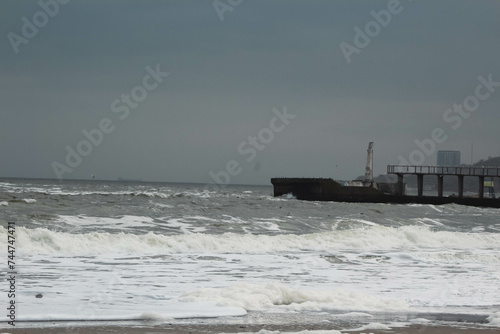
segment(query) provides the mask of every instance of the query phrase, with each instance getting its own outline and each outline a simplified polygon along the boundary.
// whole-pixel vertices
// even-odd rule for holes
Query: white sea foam
[[[491,264],[500,263],[500,253],[496,252],[486,252],[476,251],[472,253],[465,251],[460,251],[441,250],[434,252],[422,252],[416,253],[409,255],[415,260],[420,262],[429,263],[437,263],[435,264],[446,263],[450,264],[457,263],[478,263]]]
[[[218,221],[216,219],[200,216],[188,216],[181,218],[171,218],[167,217],[161,218],[157,218],[158,221],[150,217],[144,216],[138,216],[126,215],[114,217],[97,217],[82,215],[75,216],[69,215],[59,215],[57,221],[70,225],[79,227],[100,226],[105,227],[108,229],[117,229],[121,230],[131,228],[158,225],[173,227],[177,228],[184,233],[198,233],[206,231],[205,227],[200,227],[192,226],[192,223],[201,221],[216,222]]]
[[[162,219],[167,221],[167,226],[172,227],[179,228],[180,231],[186,234],[194,233],[198,233],[206,231],[206,227],[194,227],[189,223],[194,221],[201,220],[200,218],[206,218],[204,217],[187,217],[183,218],[171,218],[173,219],[164,218]],[[202,220],[205,220],[213,221],[212,219],[208,218],[207,218]]]
[[[340,290],[317,290],[295,289],[280,283],[269,283],[264,285],[260,284],[241,283],[224,288],[210,288],[198,290],[184,294],[180,299],[181,301],[192,302],[215,301],[219,306],[234,307],[241,307],[248,311],[262,311],[277,308],[297,311],[355,310],[370,311],[390,311],[408,309],[406,302],[397,300],[387,300],[371,295]]]
[[[36,199],[32,199],[27,198],[23,199],[23,201],[29,204],[36,203],[37,201]]]
[[[340,331],[336,330],[305,330],[297,332],[287,332],[275,331],[271,331],[264,329],[263,329],[258,332],[254,333],[255,334],[342,334]],[[249,332],[241,332],[239,333],[235,333],[238,334],[249,334]]]
[[[143,216],[135,216],[125,215],[117,217],[91,217],[83,215],[74,216],[68,215],[59,215],[57,220],[67,224],[75,226],[96,226],[100,225],[108,227],[125,228],[139,227],[145,225],[151,225],[154,221],[152,218]]]
[[[431,320],[424,318],[415,318],[410,320],[410,323],[415,324],[426,324],[432,322]],[[395,325],[391,326],[394,327],[394,326]]]
[[[336,223],[359,223],[371,226],[376,226],[377,224],[371,221],[361,219],[347,218],[341,218],[336,220]]]
[[[427,206],[433,209],[438,212],[442,212],[442,210],[438,208],[434,205],[430,204],[432,205],[429,205]]]
[[[358,328],[352,329],[344,329],[343,331],[347,332],[350,331],[354,331],[373,330],[388,330],[392,329],[388,326],[380,323],[370,323],[368,324]]]
[[[35,193],[49,195],[72,196],[90,196],[95,195],[108,196],[112,195],[119,196],[143,196],[153,198],[170,198],[175,196],[179,196],[179,194],[174,195],[169,192],[169,189],[164,189],[166,193],[162,191],[129,191],[125,190],[121,191],[73,191],[64,190],[59,187],[42,188],[40,187],[18,186],[7,184],[0,184],[4,191],[10,193]],[[188,194],[193,195],[197,195],[201,197],[206,197],[206,192],[194,192]]]
[[[165,204],[152,201],[150,201],[150,205],[151,204],[154,206],[156,206],[160,208],[166,208],[170,209],[175,207],[172,205]]]
[[[230,224],[247,224],[247,221],[237,217],[235,217],[228,215],[223,215],[224,218],[220,220],[222,221],[222,222]]]
[[[2,201],[1,203],[0,201],[0,206],[8,206],[9,205],[8,202],[4,201]]]
[[[143,312],[145,313],[141,314],[140,319],[146,320],[157,321],[165,321],[171,319],[175,319],[171,317],[165,317],[165,316],[155,312]]]
[[[99,307],[98,312],[93,308],[88,312],[81,312],[85,307],[77,308],[66,305],[61,306],[55,305],[46,306],[41,309],[28,303],[23,303],[23,312],[16,317],[16,321],[80,321],[84,320],[103,321],[114,321],[133,320],[164,321],[170,319],[183,318],[207,318],[229,316],[243,316],[248,313],[242,308],[226,307],[217,306],[212,302],[195,303],[189,304],[172,301],[167,301],[161,305],[150,306],[134,304],[127,308],[125,307],[120,308],[121,305],[115,305],[114,309],[108,309]],[[74,308],[78,311],[72,313],[68,313],[69,310]],[[7,321],[7,319],[4,315],[0,320]]]
[[[283,196],[277,197],[266,196],[263,198],[273,201],[281,201],[296,200],[296,197],[293,195],[289,193],[290,194],[281,195]]]
[[[151,232],[143,235],[123,233],[116,234],[101,232],[74,234],[53,231],[43,228],[31,229],[20,227],[17,230],[20,250],[30,253],[49,253],[53,252],[74,253],[80,254],[109,252],[114,253],[130,252],[150,253],[154,252],[175,253],[243,253],[258,254],[272,252],[314,250],[327,252],[335,250],[358,249],[366,250],[375,249],[384,250],[441,249],[457,250],[464,249],[488,249],[500,244],[500,234],[486,233],[434,232],[424,226],[406,226],[397,228],[378,226],[364,228],[308,234],[303,235],[283,234],[273,236],[229,233],[218,235],[195,233],[180,235],[164,235]],[[0,235],[5,235],[6,229],[0,226]],[[7,239],[1,238],[0,243]],[[454,254],[444,254],[449,257]]]
[[[357,318],[374,317],[370,314],[361,312],[347,312],[349,313],[336,314],[335,317],[344,318],[348,318],[350,319]]]
[[[281,231],[281,230],[277,224],[270,221],[264,220],[266,219],[260,219],[262,220],[257,220],[252,222],[252,224],[254,224],[258,225],[263,228],[269,231]]]
[[[440,221],[436,219],[425,218],[421,218],[416,220],[426,225],[429,223],[432,225],[444,226],[446,224],[441,223]]]
[[[489,324],[487,325],[491,326],[500,327],[500,312],[496,312],[496,313],[488,317]]]

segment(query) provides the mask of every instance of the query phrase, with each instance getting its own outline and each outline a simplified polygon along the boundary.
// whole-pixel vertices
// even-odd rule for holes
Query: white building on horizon
[[[459,151],[448,151],[442,150],[444,151],[438,151],[437,154],[437,165],[440,166],[460,166],[461,164],[461,152]]]

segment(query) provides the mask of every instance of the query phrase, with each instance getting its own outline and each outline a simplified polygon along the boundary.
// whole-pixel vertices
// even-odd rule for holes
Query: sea
[[[293,320],[332,322],[340,320],[391,327],[428,322],[500,328],[500,210],[456,205],[404,205],[300,201],[289,195],[274,198],[272,186],[230,185],[218,189],[200,184],[20,179],[0,179],[0,255],[2,259],[1,328],[8,328],[10,302],[14,301],[16,327],[63,325],[75,321],[108,325],[128,323],[137,326],[174,321],[195,323],[205,318],[222,324],[251,321],[289,322]],[[14,297],[8,295],[9,281],[15,275]],[[8,267],[8,255],[14,256],[14,268]],[[15,241],[8,237],[15,228]],[[9,244],[16,250],[8,254]]]

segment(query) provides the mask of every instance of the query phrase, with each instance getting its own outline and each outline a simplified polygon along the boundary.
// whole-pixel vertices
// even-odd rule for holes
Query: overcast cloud
[[[375,141],[375,174],[384,173],[387,164],[397,164],[418,148],[414,141],[428,139],[436,128],[442,128],[447,140],[436,145],[436,150],[461,150],[463,163],[470,163],[472,141],[474,145],[474,160],[499,155],[500,86],[492,92],[483,87],[480,91],[490,95],[455,129],[456,123],[443,119],[444,112],[477,92],[480,76],[500,83],[500,1],[415,1],[401,0],[398,13],[391,16],[391,21],[370,39],[370,43],[351,55],[349,64],[340,46],[343,42],[355,47],[355,26],[364,31],[366,23],[375,20],[370,11],[386,10],[391,1],[245,0],[230,10],[219,14],[211,1],[73,1],[59,5],[58,12],[26,42],[13,47],[11,32],[23,38],[23,16],[33,24],[33,15],[42,10],[38,1],[0,1],[0,176],[55,178],[54,161],[72,170],[62,174],[65,179],[88,179],[93,173],[100,179],[132,178],[150,181],[211,182],[210,172],[226,170],[228,161],[237,161],[240,168],[231,179],[232,183],[268,184],[272,176],[318,176],[349,180],[363,174],[368,142]],[[66,163],[68,146],[75,150],[85,137],[82,131],[97,129],[102,119],[110,119],[112,129],[75,168]],[[125,112],[113,112],[112,103],[141,85],[149,73],[148,85],[159,84],[152,90],[145,89],[147,96],[121,120]],[[295,117],[284,122],[278,118],[274,125],[284,125],[254,154],[240,154],[237,148],[250,149],[249,136],[269,135],[270,121],[284,110]],[[150,73],[158,67],[169,75],[156,82]],[[424,164],[436,164],[435,152],[424,159]],[[226,7],[239,1],[220,0]]]

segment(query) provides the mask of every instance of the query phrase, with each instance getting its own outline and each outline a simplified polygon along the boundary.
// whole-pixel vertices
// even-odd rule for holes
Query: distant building
[[[460,151],[438,151],[437,156],[437,165],[440,166],[460,166],[461,164],[461,155]]]

